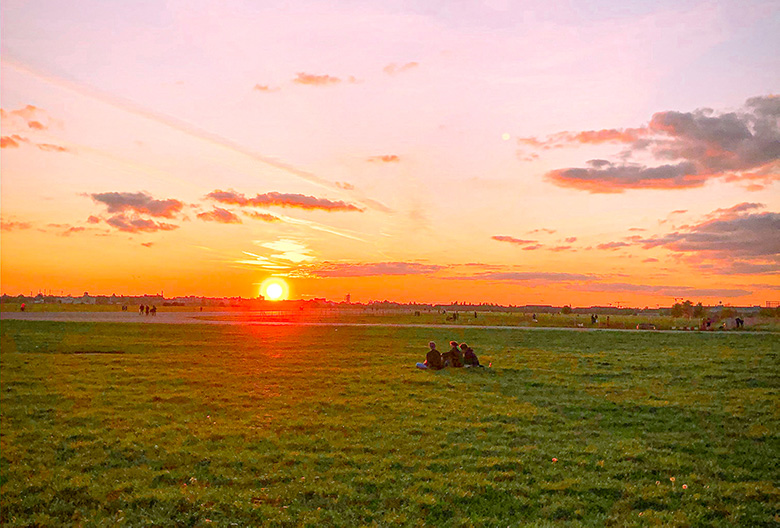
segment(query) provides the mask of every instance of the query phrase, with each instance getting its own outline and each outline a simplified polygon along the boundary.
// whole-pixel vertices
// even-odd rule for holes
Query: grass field
[[[157,325],[4,321],[0,327],[0,522],[5,526],[647,526],[777,526],[780,521],[780,441],[780,337],[776,334],[531,331],[461,327],[449,329],[264,326]],[[432,338],[443,348],[450,339],[469,342],[489,369],[457,369],[429,372],[414,369]]]

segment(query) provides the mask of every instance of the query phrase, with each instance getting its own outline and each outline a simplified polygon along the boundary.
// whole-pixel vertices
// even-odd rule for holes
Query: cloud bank
[[[627,146],[620,158],[626,160],[637,154],[648,154],[660,163],[655,166],[626,161],[590,160],[585,167],[555,169],[546,174],[546,179],[556,185],[596,193],[619,193],[629,189],[682,189],[702,186],[708,181],[719,178],[729,181],[744,181],[750,190],[758,190],[780,178],[780,97],[771,95],[749,98],[739,112],[718,113],[706,107],[690,112],[665,111],[654,114],[647,125],[639,128],[594,130],[579,132],[563,132],[544,138],[520,138],[519,145],[542,149],[561,148],[581,144],[615,143]]]

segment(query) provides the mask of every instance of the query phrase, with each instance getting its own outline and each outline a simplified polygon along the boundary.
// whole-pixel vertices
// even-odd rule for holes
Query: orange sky
[[[59,293],[256,296],[263,281],[274,275],[287,281],[290,297],[431,302],[667,306],[680,297],[709,304],[753,305],[778,300],[780,137],[775,15],[773,3],[634,2],[522,3],[496,1],[429,4],[312,2],[259,7],[238,2],[80,3],[78,10],[55,2],[7,1],[2,4],[2,163],[0,265],[2,293],[14,295],[46,289]]]

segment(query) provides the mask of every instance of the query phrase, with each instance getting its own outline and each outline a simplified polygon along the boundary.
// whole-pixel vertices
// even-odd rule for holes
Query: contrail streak
[[[24,73],[34,76],[47,82],[64,88],[122,110],[161,124],[188,135],[217,145],[267,165],[283,171],[330,190],[344,191],[333,183],[310,172],[299,169],[289,164],[271,157],[265,156],[247,148],[236,142],[198,127],[183,120],[154,111],[137,104],[130,100],[98,89],[81,82],[71,80],[61,76],[37,70],[19,61],[9,57],[7,52],[3,58],[2,63]],[[370,207],[385,212],[392,211],[382,204],[370,199],[360,199],[361,202]]]

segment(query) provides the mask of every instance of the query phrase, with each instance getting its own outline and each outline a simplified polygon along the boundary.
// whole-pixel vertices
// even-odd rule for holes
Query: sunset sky
[[[34,1],[2,1],[2,293],[145,294],[255,297],[268,277],[283,277],[291,298],[415,301],[520,304],[670,306],[678,297],[708,304],[754,305],[779,300],[780,208],[780,10],[776,1],[363,1]]]

